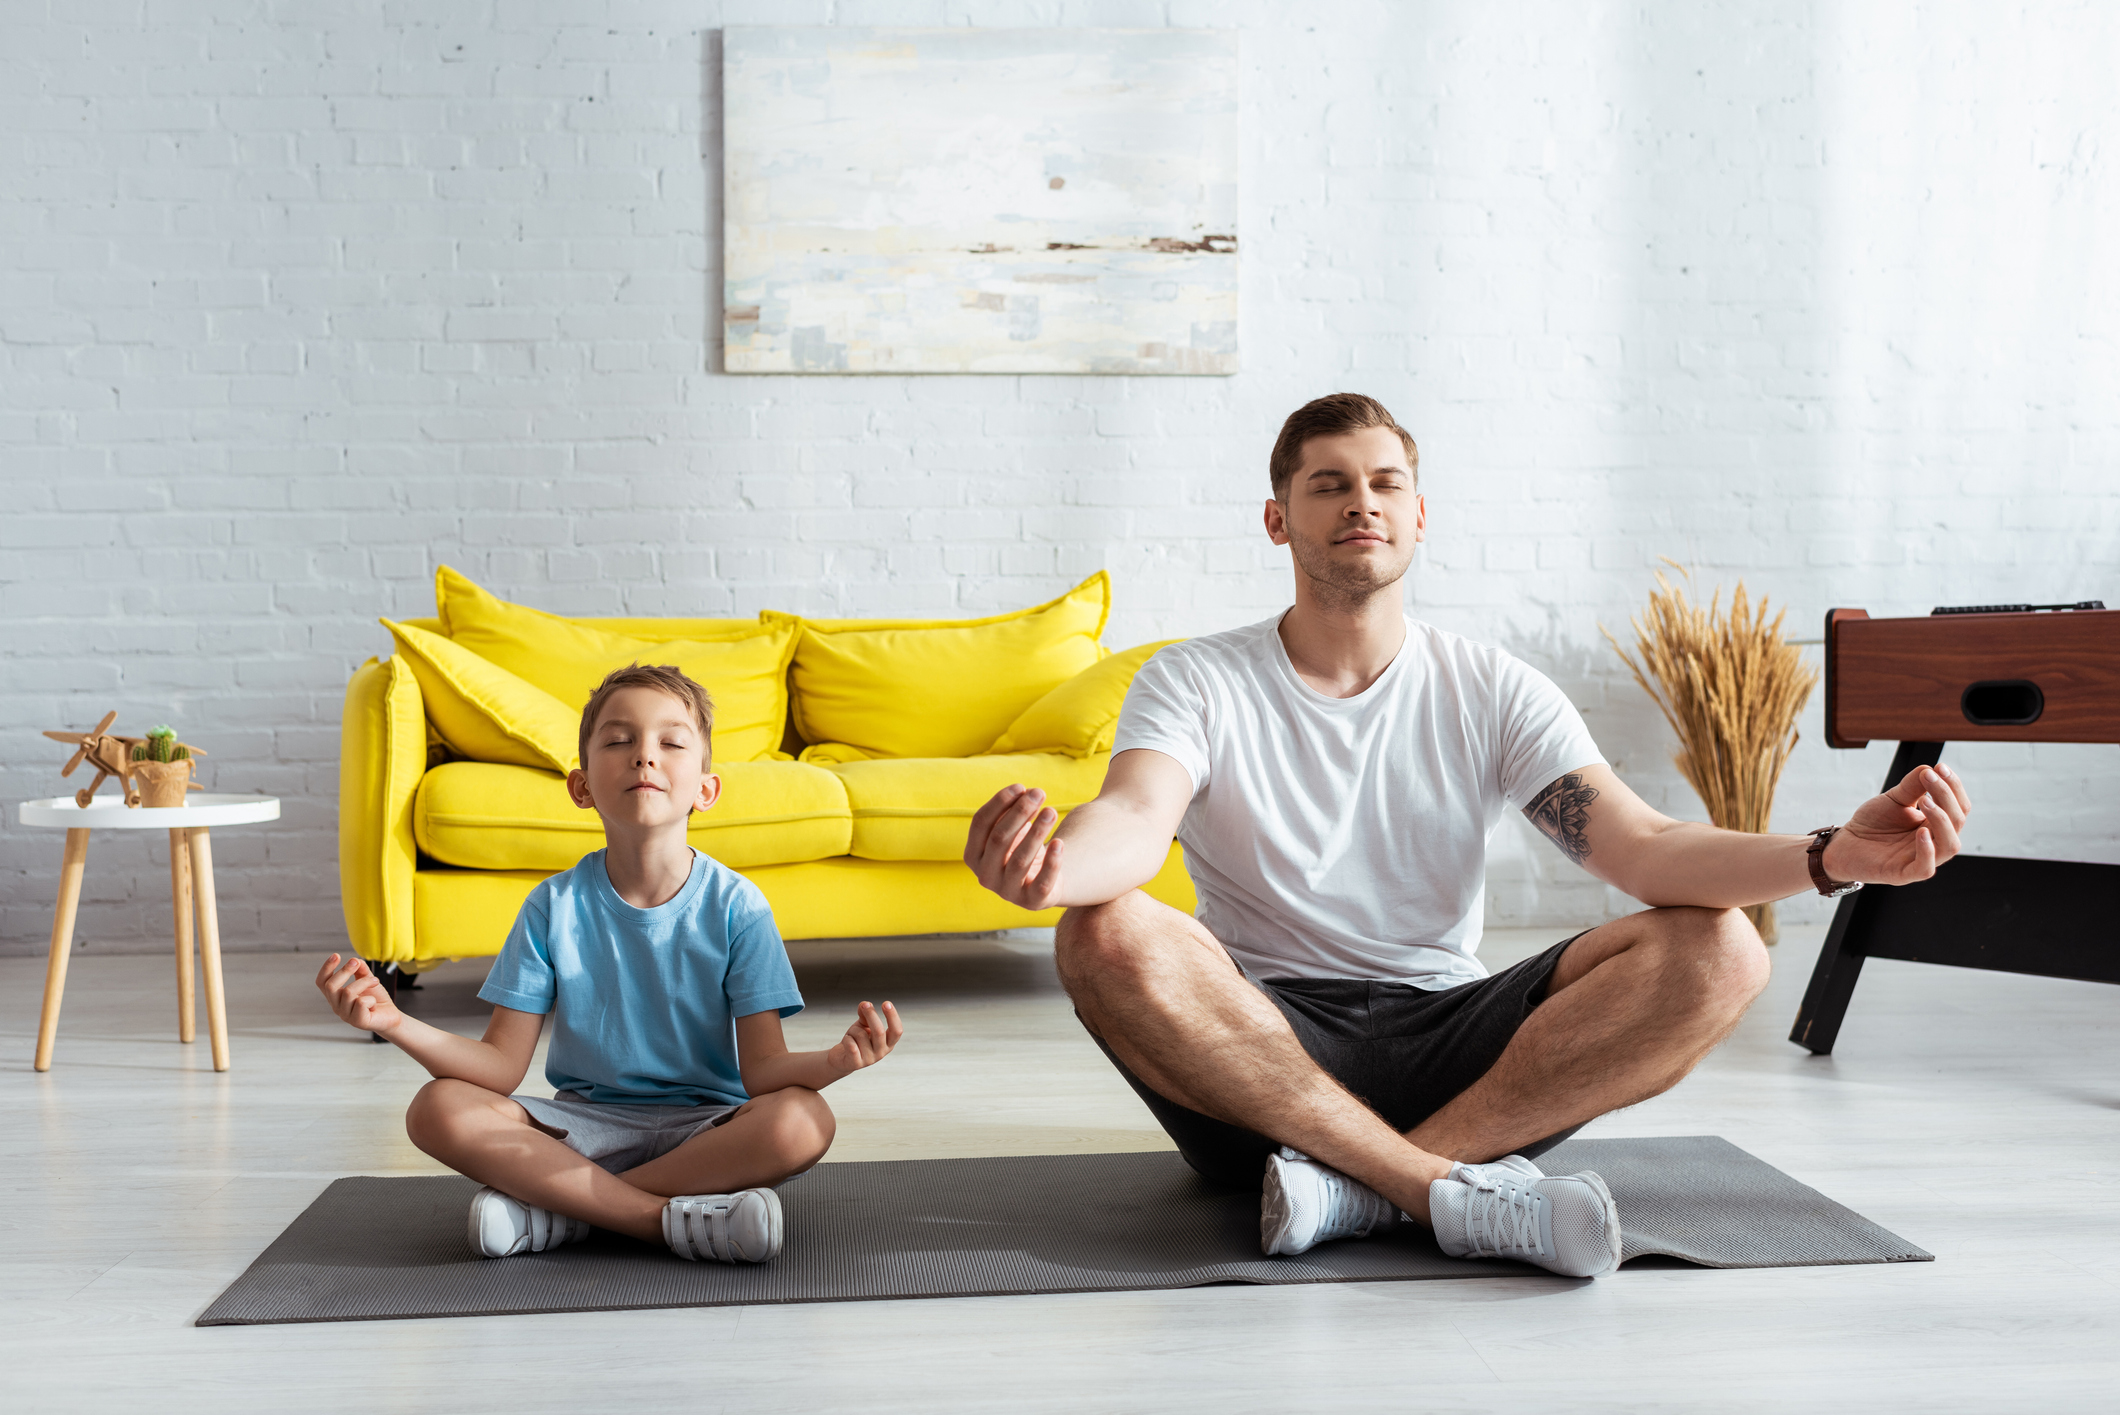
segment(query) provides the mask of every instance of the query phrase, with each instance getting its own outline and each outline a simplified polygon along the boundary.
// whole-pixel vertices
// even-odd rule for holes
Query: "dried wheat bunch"
[[[1754,833],[1767,831],[1775,788],[1798,737],[1795,723],[1819,675],[1781,635],[1785,609],[1768,621],[1767,600],[1751,601],[1740,581],[1726,613],[1721,608],[1719,587],[1703,609],[1660,571],[1644,617],[1632,620],[1639,660],[1600,625],[1600,629],[1669,722],[1681,742],[1673,761],[1704,802],[1711,821],[1719,827]],[[1746,909],[1769,942],[1775,933],[1771,904]]]

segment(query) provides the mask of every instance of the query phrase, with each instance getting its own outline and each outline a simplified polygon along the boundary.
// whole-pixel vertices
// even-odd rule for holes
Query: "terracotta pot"
[[[149,808],[183,807],[194,764],[190,759],[164,763],[137,760],[131,764],[133,775],[138,785],[142,805]]]

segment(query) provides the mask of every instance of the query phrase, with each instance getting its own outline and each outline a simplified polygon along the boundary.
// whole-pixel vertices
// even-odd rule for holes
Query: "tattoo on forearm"
[[[1580,866],[1590,853],[1587,838],[1590,805],[1600,793],[1585,783],[1581,773],[1570,773],[1557,780],[1525,810],[1526,817],[1572,861]]]

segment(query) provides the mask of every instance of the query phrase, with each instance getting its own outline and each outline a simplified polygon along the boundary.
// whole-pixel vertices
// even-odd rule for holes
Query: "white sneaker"
[[[590,1237],[591,1224],[524,1203],[489,1186],[480,1188],[471,1202],[467,1218],[467,1236],[471,1244],[483,1257],[499,1258],[523,1252],[538,1252]]]
[[[1396,1206],[1368,1187],[1285,1146],[1267,1159],[1261,1198],[1261,1250],[1268,1255],[1298,1255],[1325,1241],[1366,1236],[1374,1229],[1397,1221]]]
[[[1517,1258],[1565,1277],[1599,1277],[1616,1270],[1621,1257],[1621,1232],[1616,1209],[1604,1181],[1595,1173],[1533,1178],[1495,1164],[1459,1167],[1430,1186],[1431,1222],[1442,1252],[1458,1258]]]
[[[1541,1179],[1547,1177],[1533,1161],[1521,1155],[1512,1154],[1484,1164],[1474,1164],[1460,1163],[1455,1167],[1476,1175],[1492,1172],[1497,1176],[1512,1175],[1531,1180]],[[1453,1170],[1452,1178],[1458,1177]]]
[[[670,1249],[679,1256],[691,1260],[710,1259],[727,1263],[768,1261],[781,1253],[784,1237],[783,1211],[776,1191],[768,1188],[752,1188],[733,1194],[671,1197],[663,1211],[663,1233]]]

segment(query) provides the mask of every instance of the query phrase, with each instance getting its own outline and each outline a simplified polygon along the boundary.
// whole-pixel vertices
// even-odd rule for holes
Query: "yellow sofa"
[[[446,567],[437,578],[438,616],[392,625],[399,652],[363,663],[349,682],[343,715],[339,831],[342,902],[351,945],[365,959],[413,973],[450,959],[496,954],[530,889],[604,844],[599,818],[574,806],[563,788],[581,705],[601,674],[628,661],[679,661],[716,696],[715,767],[724,781],[719,804],[692,820],[691,843],[759,885],[787,938],[883,936],[1051,925],[1060,911],[1025,912],[982,889],[960,859],[971,814],[1000,787],[1018,781],[1042,788],[1063,813],[1096,795],[1109,760],[1112,730],[1127,681],[1157,644],[1113,654],[1100,645],[1110,590],[1102,572],[1060,599],[1013,614],[966,621],[813,620],[769,611],[756,621],[558,618],[498,600]],[[1149,893],[1190,912],[1195,896],[1176,842]]]

